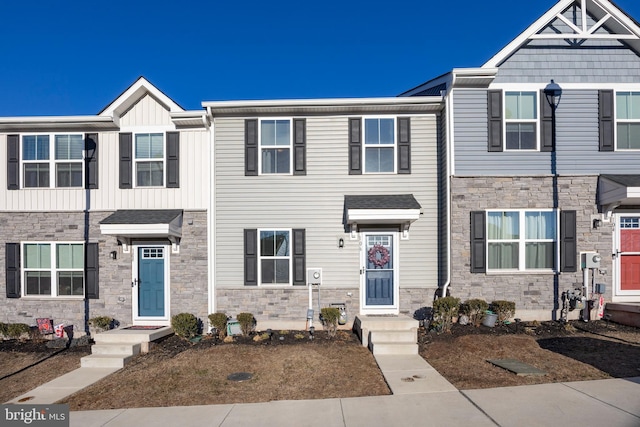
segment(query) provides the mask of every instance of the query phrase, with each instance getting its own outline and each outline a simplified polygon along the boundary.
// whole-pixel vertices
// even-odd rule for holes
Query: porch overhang
[[[135,239],[166,239],[170,241],[172,245],[172,252],[176,253],[179,252],[179,246],[182,233],[182,228],[183,210],[119,210],[100,222],[100,229],[102,234],[116,237],[119,242],[123,247],[123,252],[128,253],[130,249],[131,242]]]
[[[640,175],[600,175],[598,185],[598,203],[604,213],[610,216],[614,209],[623,206],[636,206],[640,205]]]
[[[345,195],[344,201],[345,221],[351,233],[353,239],[357,238],[358,225],[399,225],[404,239],[408,238],[409,225],[418,220],[421,214],[421,206],[412,194],[402,194],[400,195]]]

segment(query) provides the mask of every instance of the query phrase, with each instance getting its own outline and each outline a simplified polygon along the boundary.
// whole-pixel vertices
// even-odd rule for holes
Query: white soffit
[[[420,215],[420,209],[348,209],[347,214],[347,223],[351,224],[355,223],[360,224],[388,224],[411,223],[419,219]]]

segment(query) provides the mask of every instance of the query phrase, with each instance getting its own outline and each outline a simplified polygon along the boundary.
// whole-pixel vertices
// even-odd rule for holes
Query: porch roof
[[[418,219],[421,213],[421,206],[412,194],[401,194],[399,195],[345,195],[344,202],[345,215],[347,224],[406,224],[407,226]]]
[[[598,202],[603,208],[605,212],[610,211],[619,206],[630,205],[640,205],[640,175],[600,175],[598,185]]]
[[[130,245],[132,239],[149,238],[161,238],[170,240],[175,249],[182,235],[182,224],[183,210],[118,210],[100,222],[100,229],[102,234],[115,236],[121,244]]]

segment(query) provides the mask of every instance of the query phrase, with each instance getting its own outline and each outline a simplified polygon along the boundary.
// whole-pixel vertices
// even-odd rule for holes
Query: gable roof
[[[182,112],[186,111],[182,107],[166,95],[141,75],[138,79],[98,114],[99,116],[120,117],[144,96],[148,94],[155,98],[159,102],[164,105],[170,113]]]
[[[481,68],[494,68],[499,66],[522,46],[533,40],[561,40],[570,41],[574,44],[583,42],[587,40],[617,40],[623,42],[640,55],[640,26],[637,22],[609,0],[561,0],[525,30],[517,37],[485,63]],[[571,20],[564,15],[566,11],[575,6],[579,7],[580,15]],[[593,20],[592,24],[589,18]]]

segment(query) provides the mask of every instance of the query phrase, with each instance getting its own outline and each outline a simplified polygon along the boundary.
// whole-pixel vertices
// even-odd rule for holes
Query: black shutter
[[[294,168],[293,175],[306,175],[306,119],[293,119],[294,134],[293,151]]]
[[[546,97],[544,91],[540,91],[540,106],[541,128],[541,139],[540,152],[550,152],[554,151],[553,130],[553,107],[546,101]]]
[[[180,132],[167,132],[166,134],[167,142],[166,140],[167,162],[167,178],[166,188],[179,188],[179,146]]]
[[[398,120],[398,165],[397,174],[411,174],[411,144],[410,117],[400,117]]]
[[[358,175],[362,174],[362,161],[361,118],[351,118],[349,121],[349,175]]]
[[[560,214],[560,272],[577,272],[577,224],[577,212],[573,210],[563,210]]]
[[[245,176],[256,176],[259,174],[258,167],[258,157],[259,153],[258,138],[258,119],[247,119],[245,122]]]
[[[471,245],[471,258],[470,262],[471,266],[471,273],[482,273],[486,272],[486,238],[485,234],[486,226],[486,215],[485,211],[471,211],[471,224],[470,233],[471,237],[470,241]]]
[[[244,229],[244,286],[257,286],[258,250],[257,246],[258,242],[257,229]]]
[[[98,243],[87,243],[85,247],[85,277],[86,281],[85,286],[86,298],[91,299],[99,299],[99,250]]]
[[[20,161],[19,155],[20,148],[19,139],[19,135],[7,135],[7,190],[18,190],[20,181],[20,167],[19,165]]]
[[[306,257],[305,252],[306,242],[304,229],[293,229],[292,253],[293,269],[293,285],[300,286],[306,285]]]
[[[6,243],[6,251],[5,255],[6,267],[6,294],[7,298],[21,298],[21,284],[20,261],[20,243]]]
[[[85,138],[85,189],[98,189],[98,133],[86,133]]]
[[[503,133],[502,114],[502,90],[489,90],[488,95],[488,152],[503,152],[503,142],[502,137]]]
[[[133,187],[132,180],[132,169],[133,163],[132,154],[133,150],[132,133],[119,133],[119,188],[124,189],[130,189]]]
[[[599,90],[599,151],[614,151],[614,102],[614,90]]]

